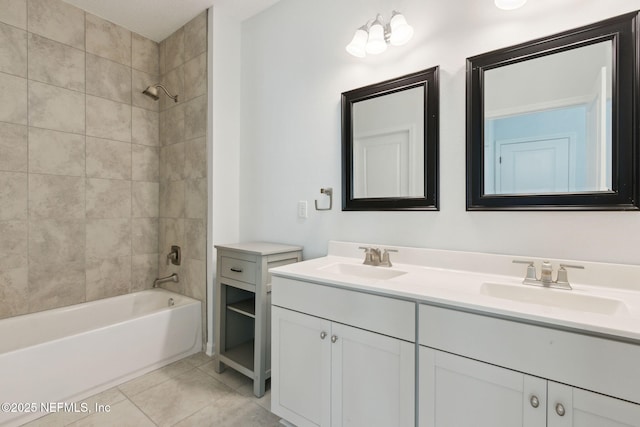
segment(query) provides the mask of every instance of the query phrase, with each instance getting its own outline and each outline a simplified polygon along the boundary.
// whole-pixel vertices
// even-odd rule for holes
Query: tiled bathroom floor
[[[61,412],[48,415],[26,425],[32,427],[37,426],[56,427],[60,426],[127,427],[167,426],[228,427],[279,427],[279,419],[269,411],[270,403],[270,392],[260,399],[253,397],[252,383],[248,378],[230,369],[220,374],[215,372],[212,359],[203,353],[198,353],[84,400],[91,409],[97,404],[110,406],[110,412],[97,412],[90,414]]]

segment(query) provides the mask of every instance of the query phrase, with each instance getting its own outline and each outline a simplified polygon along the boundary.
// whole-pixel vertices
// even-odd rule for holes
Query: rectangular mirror
[[[635,24],[636,12],[553,36],[481,55],[468,59],[467,78],[467,209],[638,209],[636,177],[635,118],[633,112],[637,103],[634,78],[637,74]]]
[[[437,185],[438,91],[437,67],[428,70],[343,93],[342,98],[343,130],[343,210],[401,210],[406,209],[437,210]]]

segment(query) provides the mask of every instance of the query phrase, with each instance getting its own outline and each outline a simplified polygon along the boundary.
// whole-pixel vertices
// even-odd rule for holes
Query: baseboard
[[[215,350],[214,343],[208,342],[207,341],[205,353],[209,356],[213,356],[215,352]]]

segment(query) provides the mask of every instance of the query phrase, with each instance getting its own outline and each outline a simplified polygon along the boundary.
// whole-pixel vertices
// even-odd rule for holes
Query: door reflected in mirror
[[[484,194],[542,194],[611,191],[612,93],[612,42],[606,41],[485,71],[484,122]]]
[[[424,197],[424,91],[420,88],[413,88],[382,96],[353,103],[353,199],[389,197]]]

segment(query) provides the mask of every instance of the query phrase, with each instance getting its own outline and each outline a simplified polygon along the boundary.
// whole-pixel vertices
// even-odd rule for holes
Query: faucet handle
[[[172,245],[170,251],[167,255],[166,260],[168,266],[170,264],[179,265],[181,264],[181,250],[180,246],[174,245]]]
[[[366,257],[370,257],[372,253],[373,249],[372,247],[360,247],[358,248],[364,250],[365,256]]]
[[[564,264],[559,264],[560,268],[569,268],[580,269],[584,269],[586,268],[582,265],[578,265]]]
[[[364,250],[365,256],[365,258],[363,264],[368,265],[372,265],[373,263],[373,248],[369,247],[360,247],[358,248]]]
[[[558,271],[557,276],[556,283],[569,285],[568,278],[568,273],[566,269],[567,268],[584,269],[585,267],[581,265],[560,264],[560,267]]]
[[[398,252],[398,250],[394,249],[388,249],[384,248],[383,251],[382,257],[380,265],[390,267],[392,266],[392,263],[390,259],[389,253],[392,252]]]
[[[534,261],[528,260],[512,260],[512,263],[524,264],[533,265],[534,263]]]
[[[537,274],[536,269],[534,265],[534,262],[529,260],[513,260],[512,263],[523,264],[528,264],[526,274],[524,281],[537,281]]]

